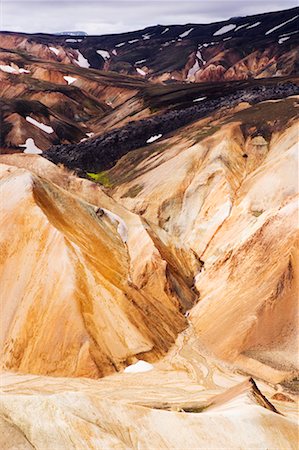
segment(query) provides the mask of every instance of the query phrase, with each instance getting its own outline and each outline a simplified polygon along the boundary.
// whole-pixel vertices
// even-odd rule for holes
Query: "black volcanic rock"
[[[200,104],[190,106],[184,109],[174,109],[152,117],[130,123],[121,128],[108,132],[97,138],[86,141],[78,144],[62,145],[52,147],[43,155],[48,159],[55,163],[62,163],[72,169],[78,169],[82,171],[93,172],[99,172],[112,168],[119,159],[131,150],[144,147],[147,143],[147,139],[160,134],[164,135],[203,117],[210,114],[220,108],[229,108],[237,105],[241,102],[248,102],[252,104],[271,99],[273,100],[299,94],[299,88],[297,84],[289,83],[274,84],[270,85],[260,83],[251,87],[248,82],[246,87],[216,98],[200,102]]]

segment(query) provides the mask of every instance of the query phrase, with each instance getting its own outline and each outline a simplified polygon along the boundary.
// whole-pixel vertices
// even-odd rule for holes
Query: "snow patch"
[[[192,28],[188,30],[179,35],[179,37],[183,38],[189,35],[191,31],[193,31],[194,28]]]
[[[151,38],[152,35],[148,33],[147,33],[143,35],[142,34],[143,40],[147,40]]]
[[[78,79],[71,76],[64,76],[63,78],[67,81],[68,85],[69,85],[76,81]]]
[[[17,70],[12,67],[8,65],[0,65],[0,70],[1,70],[8,73],[17,73]]]
[[[139,39],[132,39],[134,40],[129,40],[128,43],[130,44],[135,43],[139,41]]]
[[[165,28],[162,32],[161,34],[163,34],[169,31],[169,28]]]
[[[141,59],[143,60],[139,60],[135,62],[135,66],[137,64],[140,64],[146,62],[146,59]]]
[[[255,27],[261,24],[261,22],[255,22],[255,23],[247,27],[246,28],[246,29],[250,29]]]
[[[235,32],[243,28],[248,26],[250,23],[247,23],[237,26],[237,28],[235,28],[234,32]]]
[[[153,369],[153,365],[142,360],[140,360],[136,363],[126,367],[124,371],[126,373],[138,373],[145,372],[149,371]]]
[[[126,42],[121,42],[123,43],[116,44],[115,47],[120,47],[126,44]]]
[[[30,71],[22,68],[16,68],[18,69],[11,67],[13,66],[5,65],[0,65],[0,70],[4,71],[4,72],[16,74],[25,73],[30,73]]]
[[[66,39],[65,42],[69,43],[73,43],[82,42],[83,39]]]
[[[87,136],[86,138],[82,138],[80,141],[80,142],[84,142],[88,140],[88,138],[90,138],[95,134],[92,132],[88,132],[90,133],[85,133],[86,137]]]
[[[293,21],[299,17],[299,15],[297,15],[292,18],[280,24],[269,30],[264,34],[267,35],[278,29],[282,27],[288,23],[292,22]]]
[[[200,68],[199,64],[199,60],[203,66],[206,62],[203,58],[201,52],[202,45],[199,45],[196,55],[196,60],[194,64],[188,72],[187,76],[187,80],[188,79],[194,75]]]
[[[200,68],[198,60],[196,58],[196,61],[189,71],[188,70],[187,79],[188,79],[195,75],[195,74]]]
[[[206,47],[204,48],[211,46],[209,45],[214,45],[219,43],[219,41],[212,41],[214,42],[206,43],[202,44],[202,47]]]
[[[278,40],[278,43],[281,44],[287,40],[290,39],[290,36],[286,36],[288,37],[283,37]]]
[[[56,55],[58,55],[60,51],[60,50],[55,47],[49,46],[49,49]]]
[[[119,234],[123,242],[126,243],[128,239],[128,230],[124,220],[117,215],[106,209],[102,208],[102,209],[112,222],[113,223],[118,223],[117,230],[118,234]]]
[[[19,73],[30,73],[30,71],[23,68],[19,68]]]
[[[196,54],[197,59],[202,62],[203,66],[206,62],[203,58],[201,52],[201,47],[202,49],[201,45],[198,49],[197,53]]]
[[[90,66],[90,65],[87,59],[83,56],[79,50],[77,50],[77,62],[76,60],[77,65],[78,65],[83,68],[89,68]]]
[[[109,59],[110,57],[110,55],[108,51],[104,50],[96,50],[97,53],[101,56],[102,56],[105,61]]]
[[[158,135],[151,136],[146,142],[147,143],[151,143],[162,137],[162,134],[158,134]]]
[[[146,74],[146,72],[139,68],[136,68],[136,70],[140,75],[145,76]]]
[[[236,27],[236,25],[234,24],[229,24],[227,25],[226,25],[221,28],[212,35],[215,36],[216,36],[224,34],[235,29]]]
[[[296,31],[285,33],[281,35],[280,36],[280,37],[289,36],[295,34],[297,34],[299,31],[299,30],[296,30]]]
[[[24,148],[24,153],[29,154],[41,154],[43,153],[41,149],[40,149],[36,146],[34,141],[32,138],[28,138],[24,144],[18,146]]]
[[[54,132],[53,128],[42,123],[41,123],[34,119],[29,116],[26,116],[26,121],[27,121],[35,126],[49,134],[53,133]]]
[[[118,50],[114,49],[112,50],[112,54],[116,56],[117,55],[117,51]]]
[[[193,102],[197,102],[205,100],[207,97],[201,97],[194,99]]]

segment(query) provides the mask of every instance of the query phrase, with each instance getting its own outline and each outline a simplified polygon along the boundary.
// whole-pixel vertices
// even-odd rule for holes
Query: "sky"
[[[200,0],[194,1],[179,0],[113,0],[107,1],[95,0],[0,0],[0,30],[15,31],[32,33],[37,32],[53,33],[61,31],[84,31],[89,34],[106,34],[137,30],[151,25],[162,24],[160,25],[194,23],[207,23],[224,20],[237,16],[242,16],[286,9],[298,6],[298,0]]]

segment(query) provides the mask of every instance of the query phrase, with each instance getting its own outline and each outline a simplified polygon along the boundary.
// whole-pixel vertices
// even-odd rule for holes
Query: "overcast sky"
[[[291,8],[298,5],[298,0],[207,0],[189,1],[182,0],[178,1],[172,0],[114,0],[108,1],[94,0],[0,0],[1,12],[1,21],[0,26],[1,30],[28,32],[47,32],[52,33],[62,31],[73,31],[77,30],[84,31],[90,34],[101,34],[116,33],[140,29],[150,25],[163,24],[207,23],[227,19],[233,16],[242,16]]]

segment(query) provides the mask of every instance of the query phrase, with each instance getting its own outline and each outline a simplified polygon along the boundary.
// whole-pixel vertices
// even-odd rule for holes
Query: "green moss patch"
[[[106,187],[112,187],[112,183],[110,181],[107,171],[101,171],[103,172],[95,173],[91,173],[87,172],[87,176],[94,181]]]

